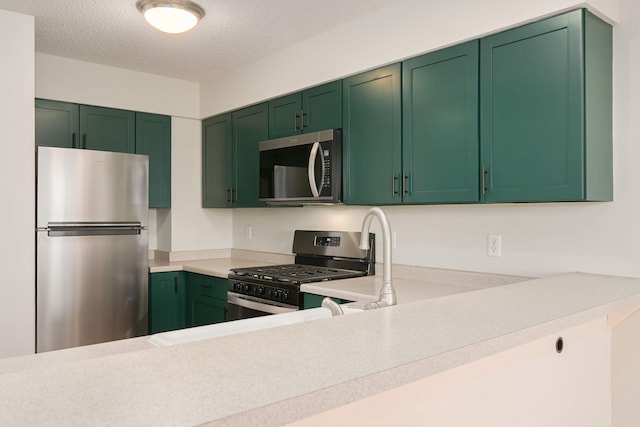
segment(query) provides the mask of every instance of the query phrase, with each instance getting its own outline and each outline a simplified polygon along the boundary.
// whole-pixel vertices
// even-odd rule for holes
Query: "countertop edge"
[[[409,363],[294,397],[203,424],[209,426],[239,426],[251,424],[265,426],[280,426],[304,419],[355,401],[452,369],[474,362],[548,336],[598,319],[619,311],[640,305],[640,293],[638,294],[520,330]]]

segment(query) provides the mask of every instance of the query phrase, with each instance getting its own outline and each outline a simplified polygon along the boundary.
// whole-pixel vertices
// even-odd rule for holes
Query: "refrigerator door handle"
[[[139,222],[134,222],[130,223],[126,222],[112,222],[108,223],[90,222],[78,222],[74,223],[68,222],[58,222],[54,223],[49,223],[47,228],[48,236],[52,237],[75,236],[117,235],[135,235],[139,234],[143,228]]]

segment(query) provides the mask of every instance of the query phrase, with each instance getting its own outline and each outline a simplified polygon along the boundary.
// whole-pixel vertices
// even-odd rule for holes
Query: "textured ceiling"
[[[76,59],[198,82],[207,80],[262,57],[378,9],[397,0],[195,0],[206,12],[206,16],[195,29],[188,33],[176,36],[165,35],[148,26],[135,6],[136,0],[0,0],[1,9],[35,16],[35,43],[37,52]]]

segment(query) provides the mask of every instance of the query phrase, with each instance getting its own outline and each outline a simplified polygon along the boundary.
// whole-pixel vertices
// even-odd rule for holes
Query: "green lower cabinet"
[[[320,295],[308,293],[302,293],[303,305],[302,303],[303,309],[309,309],[314,308],[321,307],[322,301],[327,297]],[[338,298],[330,298],[339,304],[343,304],[351,302],[351,301]]]
[[[149,330],[151,334],[184,328],[186,325],[185,308],[186,308],[185,272],[167,272],[165,273],[151,273],[149,279]]]
[[[135,112],[136,126],[135,153],[147,155],[149,159],[149,208],[171,208],[171,116]]]
[[[481,146],[481,163],[485,182],[482,199],[487,202],[607,201],[612,199],[612,27],[583,9],[519,27],[480,40]]]
[[[402,140],[401,63],[389,66],[350,77],[343,81],[343,198],[345,204],[360,205],[398,204],[402,202],[401,194],[402,178]]]
[[[192,327],[220,323],[226,321],[226,306],[227,302],[225,301],[199,294],[191,294],[188,300],[187,312],[188,314],[188,326]]]
[[[226,320],[227,302],[227,292],[228,280],[221,278],[188,272],[186,278],[187,285],[186,310],[186,327],[192,327],[223,322]]]

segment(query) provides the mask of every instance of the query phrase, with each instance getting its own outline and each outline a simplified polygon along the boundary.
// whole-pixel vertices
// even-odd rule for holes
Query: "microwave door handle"
[[[308,176],[310,188],[313,196],[314,197],[318,198],[320,190],[316,184],[315,175],[315,163],[316,159],[320,146],[320,142],[315,142],[312,147],[309,158],[308,169]],[[325,171],[324,160],[321,163],[322,170],[321,177],[324,177]],[[320,184],[322,185],[322,181]]]

